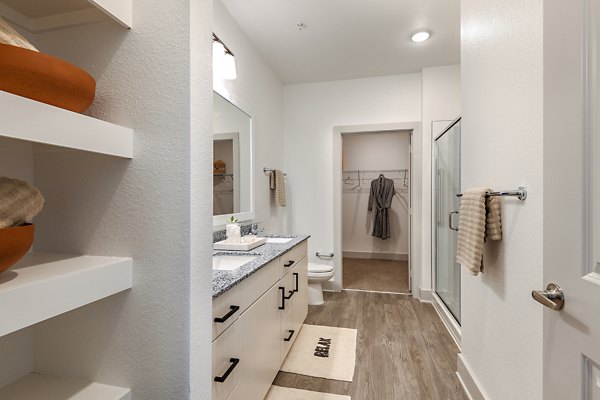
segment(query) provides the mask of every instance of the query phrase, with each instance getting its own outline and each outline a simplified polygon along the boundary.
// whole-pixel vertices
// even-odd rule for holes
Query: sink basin
[[[289,242],[290,241],[294,239],[292,238],[278,238],[272,237],[274,238],[268,238],[266,239],[266,243],[280,244],[284,244]]]
[[[247,256],[221,255],[213,256],[212,267],[213,265],[213,270],[228,271],[232,271],[257,258],[259,256]]]

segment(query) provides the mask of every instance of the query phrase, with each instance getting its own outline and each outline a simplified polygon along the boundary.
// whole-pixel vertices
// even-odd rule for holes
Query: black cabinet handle
[[[214,381],[217,382],[221,383],[225,382],[228,377],[233,371],[236,367],[239,364],[240,360],[236,358],[230,358],[230,360],[229,360],[231,364],[223,376],[218,376],[214,378]]]
[[[279,306],[279,310],[285,310],[285,302],[286,298],[285,293],[285,288],[283,287],[279,287],[279,289],[281,292],[281,306]]]
[[[230,310],[225,316],[221,317],[214,318],[214,322],[219,323],[223,323],[225,322],[241,308],[238,306],[232,305],[231,307],[230,305]]]
[[[295,278],[295,287],[294,292],[298,292],[299,290],[299,273],[293,273],[293,274]]]
[[[284,264],[284,267],[289,267],[291,266],[296,262],[293,260],[290,261],[289,260],[287,264]]]
[[[286,342],[292,341],[291,340],[295,332],[294,330],[289,330],[289,335],[286,339],[285,337],[284,340]]]
[[[290,290],[289,292],[289,296],[284,296],[285,299],[288,300],[292,298],[295,292],[293,291],[295,290]]]

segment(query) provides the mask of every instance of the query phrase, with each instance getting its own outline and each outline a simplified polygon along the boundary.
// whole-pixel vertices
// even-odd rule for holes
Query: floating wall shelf
[[[99,22],[111,19],[126,28],[132,28],[132,0],[73,0],[69,2],[54,0],[41,0],[39,5],[34,6],[31,1],[11,0],[0,0],[0,15],[14,24],[34,33]]]
[[[0,275],[0,333],[0,337],[128,289],[132,287],[132,260],[128,258],[93,256],[62,255],[50,253],[33,253],[25,256],[16,266]],[[4,399],[0,391],[0,399]]]
[[[90,382],[62,379],[46,375],[30,374],[6,386],[0,388],[0,398],[3,400],[110,400],[131,400],[131,396],[130,389],[123,388]]]
[[[0,90],[0,136],[74,149],[127,158],[133,158],[133,130],[83,115],[5,92]]]

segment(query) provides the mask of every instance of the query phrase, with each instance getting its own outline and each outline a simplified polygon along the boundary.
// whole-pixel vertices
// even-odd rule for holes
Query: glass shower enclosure
[[[434,139],[434,160],[435,164],[434,173],[433,207],[434,227],[433,235],[434,245],[434,266],[433,270],[434,294],[434,300],[443,305],[460,326],[461,316],[461,266],[456,260],[456,254],[458,234],[459,210],[460,201],[456,194],[461,192],[460,182],[461,172],[460,158],[461,128],[461,122],[459,118],[454,121]]]

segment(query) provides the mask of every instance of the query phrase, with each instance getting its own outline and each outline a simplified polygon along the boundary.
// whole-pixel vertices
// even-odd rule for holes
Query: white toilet
[[[330,280],[334,275],[334,267],[330,265],[308,262],[308,305],[320,305],[324,303],[323,294],[322,283]]]

